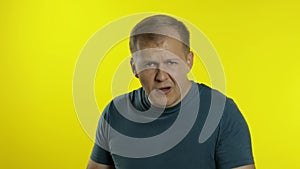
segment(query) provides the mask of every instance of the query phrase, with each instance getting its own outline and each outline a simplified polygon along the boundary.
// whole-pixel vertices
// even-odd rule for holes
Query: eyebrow
[[[167,59],[162,61],[162,62],[175,61],[180,61],[183,59],[177,58],[173,58],[171,59]],[[160,62],[156,60],[152,60],[148,58],[146,60],[145,58],[142,62],[142,63],[149,62],[153,62],[158,63]]]

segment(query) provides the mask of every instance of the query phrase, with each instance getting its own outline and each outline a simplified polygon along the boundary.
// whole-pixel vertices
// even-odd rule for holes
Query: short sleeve
[[[106,121],[105,116],[107,116],[108,108],[107,106],[106,108],[103,112],[99,121],[96,134],[96,138],[95,143],[93,148],[92,153],[90,158],[95,162],[108,165],[114,165],[114,163],[110,151],[109,153],[108,136],[108,128],[109,130],[108,124]]]
[[[253,159],[251,141],[250,134],[247,123],[236,105],[231,99],[227,99],[224,111],[224,113],[220,122],[217,145],[216,150],[216,162],[217,168],[222,169],[228,169],[242,166],[251,164],[255,164]]]

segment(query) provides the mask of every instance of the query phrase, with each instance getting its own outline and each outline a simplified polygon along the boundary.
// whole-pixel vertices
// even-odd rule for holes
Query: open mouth
[[[163,88],[159,88],[158,91],[164,94],[168,94],[171,90],[171,87],[161,87]]]

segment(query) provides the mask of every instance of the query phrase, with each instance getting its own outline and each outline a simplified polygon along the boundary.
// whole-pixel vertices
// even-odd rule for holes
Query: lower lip
[[[166,89],[162,90],[158,89],[159,92],[166,95],[169,93],[170,93],[171,89],[170,87],[170,89]]]

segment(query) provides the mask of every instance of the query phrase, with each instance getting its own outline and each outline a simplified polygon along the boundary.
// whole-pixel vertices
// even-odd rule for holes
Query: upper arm
[[[101,164],[99,163],[97,163],[92,160],[90,160],[88,164],[87,169],[115,169],[114,166]]]
[[[106,108],[103,112],[99,121],[97,129],[95,143],[90,157],[90,161],[88,166],[90,166],[91,167],[87,169],[108,169],[112,168],[108,166],[114,166],[114,164],[111,153],[109,152],[108,135],[108,124],[105,119],[105,115],[107,114],[108,108],[107,109],[108,105]]]
[[[253,165],[247,165],[245,166],[238,167],[236,168],[232,168],[235,169],[255,169],[255,166]]]
[[[249,129],[247,124],[244,118],[236,105],[231,99],[227,101],[223,116],[220,124],[216,154],[217,166],[220,168],[231,168],[234,166],[243,166],[236,169],[253,169],[254,160],[253,158],[251,140]]]

